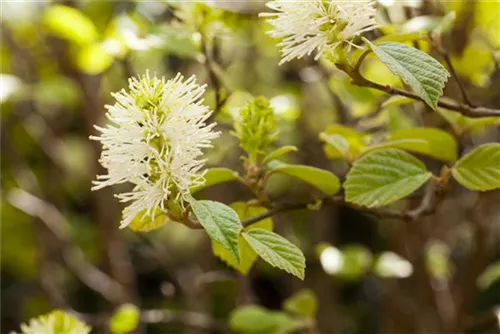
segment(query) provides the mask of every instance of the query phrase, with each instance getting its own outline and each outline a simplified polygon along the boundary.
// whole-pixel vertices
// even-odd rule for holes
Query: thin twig
[[[372,81],[362,76],[359,72],[355,72],[347,68],[341,64],[337,64],[338,68],[343,71],[352,78],[352,84],[362,87],[370,88],[385,92],[387,94],[404,96],[415,100],[424,102],[423,98],[411,92],[393,87],[390,85],[383,85]],[[473,118],[497,116],[500,116],[500,109],[493,109],[485,107],[474,107],[469,105],[457,103],[456,101],[452,102],[448,102],[440,98],[437,104],[438,106],[449,110],[457,111],[465,116]]]
[[[113,303],[118,304],[124,301],[124,291],[121,285],[115,280],[86,260],[83,251],[71,242],[69,236],[69,225],[63,215],[52,205],[44,201],[21,189],[15,189],[10,191],[7,197],[8,201],[15,207],[29,215],[40,219],[57,239],[60,243],[62,248],[62,255],[68,268],[70,268],[84,284],[101,295],[107,300]]]
[[[215,94],[215,106],[214,110],[207,123],[213,122],[217,116],[221,111],[227,99],[227,91],[224,97],[221,92],[223,85],[220,79],[216,73],[214,69],[215,63],[212,53],[210,52],[205,38],[202,38],[201,43],[201,48],[203,53],[205,57],[205,66],[208,73],[208,78],[210,83],[214,90]]]

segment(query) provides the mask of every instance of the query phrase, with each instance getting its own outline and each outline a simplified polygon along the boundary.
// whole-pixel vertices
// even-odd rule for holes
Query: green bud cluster
[[[241,110],[239,117],[234,124],[234,135],[239,138],[241,147],[249,154],[250,159],[256,162],[258,155],[264,155],[270,146],[278,138],[278,132],[276,128],[276,118],[268,100],[263,97],[256,97],[243,108]]]

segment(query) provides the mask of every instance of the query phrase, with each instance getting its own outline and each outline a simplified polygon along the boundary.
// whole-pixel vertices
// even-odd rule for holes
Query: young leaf
[[[350,128],[335,124],[327,127],[325,131],[320,134],[320,139],[328,144],[324,148],[326,154],[328,158],[332,159],[347,158],[355,159],[364,148],[366,146],[363,139],[363,134],[356,131]],[[327,139],[332,137],[328,135],[334,135],[342,137],[348,145],[348,149],[347,152],[343,152],[343,145],[339,142],[340,146],[330,143]]]
[[[154,220],[149,217],[143,217],[141,213],[136,216],[128,226],[132,230],[138,232],[138,231],[143,232],[147,232],[158,229],[164,225],[169,221],[168,217],[160,212],[155,216]]]
[[[92,20],[79,10],[68,6],[60,5],[53,5],[48,7],[43,16],[43,25],[50,33],[60,38],[74,42],[80,45],[88,44],[96,41],[99,37],[98,31]]]
[[[482,289],[486,289],[496,282],[500,280],[500,261],[496,261],[488,266],[478,278],[476,284],[477,282],[478,287]]]
[[[111,318],[110,323],[110,329],[113,334],[123,334],[128,333],[134,330],[137,326],[139,322],[140,311],[135,305],[131,304],[123,304],[116,311]]]
[[[209,187],[222,183],[237,180],[238,176],[237,173],[227,168],[211,168],[207,170],[204,176],[205,180],[204,184],[194,187],[190,189],[192,194]]]
[[[266,155],[262,162],[264,164],[265,164],[273,160],[277,159],[283,155],[288,154],[286,153],[294,152],[298,150],[297,147],[293,146],[284,146],[277,149]]]
[[[346,192],[346,201],[368,207],[375,207],[387,205],[404,197],[410,194],[421,186],[431,177],[431,173],[427,171],[425,165],[420,161],[411,155],[399,149],[388,149],[370,153],[364,156],[359,160],[355,162],[353,166],[347,175],[347,179],[344,185]]]
[[[242,227],[238,215],[234,210],[222,203],[206,200],[198,201],[192,200],[190,203],[194,213],[200,223],[204,228],[211,239],[217,242],[226,250],[231,254],[236,261],[240,262],[240,255],[238,245],[238,238]]]
[[[307,289],[303,289],[295,294],[284,301],[283,308],[288,311],[307,318],[313,318],[317,312],[318,304],[317,299],[315,295],[311,290]]]
[[[377,56],[393,73],[397,75],[408,85],[412,88],[414,92],[418,95],[430,106],[436,110],[438,99],[442,94],[445,84],[448,79],[449,75],[448,71],[435,59],[423,52],[403,44],[390,42],[388,43],[382,43],[377,45],[371,44],[371,48]]]
[[[326,194],[331,196],[338,192],[340,188],[340,181],[335,175],[328,171],[313,167],[304,165],[291,165],[275,161],[274,162],[269,172],[269,176],[275,173],[280,173],[297,178],[312,185]]]
[[[217,242],[212,241],[212,247],[214,254],[229,265],[245,275],[248,273],[257,258],[257,254],[244,238],[240,235],[238,239],[238,245],[240,252],[240,261],[238,262],[232,257],[230,253]],[[243,202],[237,202],[230,205],[230,207],[236,211],[241,221],[245,219],[253,217],[267,211],[265,208],[256,206],[251,206]],[[273,223],[271,219],[267,218],[249,226],[245,229],[250,230],[256,228],[261,228],[269,231],[273,231]]]
[[[304,278],[305,262],[305,258],[300,249],[278,234],[262,229],[256,228],[243,233],[245,239],[260,257],[273,266],[283,270],[303,280]]]
[[[455,138],[448,133],[439,129],[429,128],[412,128],[410,129],[404,129],[395,131],[390,133],[387,141],[381,143],[370,147],[365,150],[363,154],[377,150],[389,148],[397,148],[421,154],[430,156],[436,159],[448,162],[455,161],[458,156],[458,146]]]
[[[295,319],[285,312],[268,310],[258,305],[247,305],[236,309],[230,314],[229,321],[229,325],[232,330],[236,332],[248,334],[281,334],[292,333],[309,326],[309,322],[304,321],[301,319]]]
[[[478,147],[460,159],[453,167],[451,171],[454,178],[463,186],[471,190],[478,191],[486,191],[500,188],[500,143],[488,143]]]

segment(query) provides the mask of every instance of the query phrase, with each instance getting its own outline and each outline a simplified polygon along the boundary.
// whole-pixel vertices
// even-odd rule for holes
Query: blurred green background
[[[210,243],[204,232],[190,230],[179,224],[169,224],[149,234],[118,229],[121,208],[110,189],[90,192],[91,182],[99,172],[100,145],[87,139],[94,133],[93,124],[103,124],[104,104],[113,103],[110,93],[127,87],[127,78],[148,71],[170,78],[180,71],[186,76],[196,74],[199,83],[211,83],[204,60],[210,56],[228,99],[217,119],[222,135],[207,153],[210,166],[222,166],[241,171],[240,150],[236,137],[229,135],[233,117],[252,96],[262,95],[269,98],[279,120],[280,144],[299,146],[295,162],[332,170],[341,177],[348,170],[344,163],[327,159],[317,135],[335,121],[378,136],[386,131],[422,126],[438,127],[456,133],[462,153],[483,142],[500,141],[498,122],[482,122],[459,118],[455,113],[430,111],[422,104],[391,106],[376,112],[384,94],[350,85],[347,78],[328,64],[307,59],[277,66],[280,58],[275,42],[265,34],[268,27],[257,15],[265,10],[263,1],[212,1],[206,3],[162,1],[3,1],[1,17],[1,169],[2,195],[1,218],[1,332],[16,330],[21,322],[55,308],[74,310],[100,332],[108,331],[106,323],[116,306],[129,301],[143,309],[141,326],[135,331],[152,333],[203,332],[226,332],[224,322],[233,308],[253,302],[270,309],[279,309],[283,300],[302,288],[310,288],[319,299],[318,326],[320,333],[439,332],[442,320],[456,313],[465,319],[468,332],[498,332],[498,321],[491,320],[492,308],[500,304],[499,259],[500,194],[494,191],[479,197],[458,187],[435,215],[417,222],[416,226],[402,227],[401,222],[379,220],[343,206],[314,212],[299,211],[275,217],[276,230],[301,247],[307,257],[306,281],[302,282],[259,261],[247,277],[237,274],[212,255]],[[385,34],[432,31],[446,17],[451,19],[442,35],[443,43],[475,104],[500,108],[500,1],[387,1],[379,2],[380,29],[368,36],[373,39]],[[427,263],[404,262],[402,275],[400,262],[389,261],[389,278],[370,269],[371,260],[384,252],[404,253],[404,249],[427,251]],[[252,198],[240,184],[222,184],[204,191],[202,197],[229,203]],[[285,178],[274,179],[269,192],[273,198],[300,199],[309,188]],[[373,81],[400,86],[399,80],[371,56],[363,70]],[[327,246],[344,254],[344,267],[331,269],[320,256]],[[481,262],[482,282],[463,282],[476,259]],[[460,100],[458,86],[450,79],[444,95]],[[473,225],[479,219],[484,226],[482,241],[474,240]],[[470,310],[456,310],[457,300],[471,295]],[[205,101],[214,107],[214,88],[210,85]],[[438,58],[426,42],[416,42],[416,46]],[[474,246],[484,241],[482,258],[475,258]],[[441,165],[429,160],[430,167],[439,171]],[[114,280],[109,282],[100,276],[101,270]]]

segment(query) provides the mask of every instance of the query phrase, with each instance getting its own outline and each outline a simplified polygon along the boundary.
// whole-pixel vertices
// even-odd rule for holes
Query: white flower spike
[[[131,203],[124,211],[120,228],[128,226],[135,217],[142,219],[147,216],[153,219],[158,212],[167,213],[174,200],[182,208],[189,197],[189,188],[204,183],[202,168],[205,162],[202,158],[202,148],[211,147],[210,141],[220,135],[212,130],[216,123],[205,124],[211,113],[208,107],[202,105],[205,86],[197,85],[195,75],[186,80],[179,74],[173,79],[167,81],[163,78],[152,77],[147,73],[141,77],[129,79],[129,93],[123,90],[112,95],[116,100],[115,104],[106,106],[107,111],[106,116],[112,122],[106,127],[95,127],[101,134],[90,138],[101,142],[103,147],[100,162],[107,170],[107,175],[98,175],[92,190],[97,190],[107,186],[129,182],[135,185],[132,191],[116,195],[121,201]]]
[[[272,37],[283,40],[278,44],[282,53],[282,58],[280,65],[295,58],[299,59],[317,50],[316,61],[323,53],[332,51],[343,42],[353,45],[350,41],[352,38],[377,27],[377,23],[375,19],[376,9],[376,1],[372,0],[278,0],[268,2],[267,6],[276,12],[270,13],[261,13],[260,17],[266,17],[273,28],[268,34]]]

